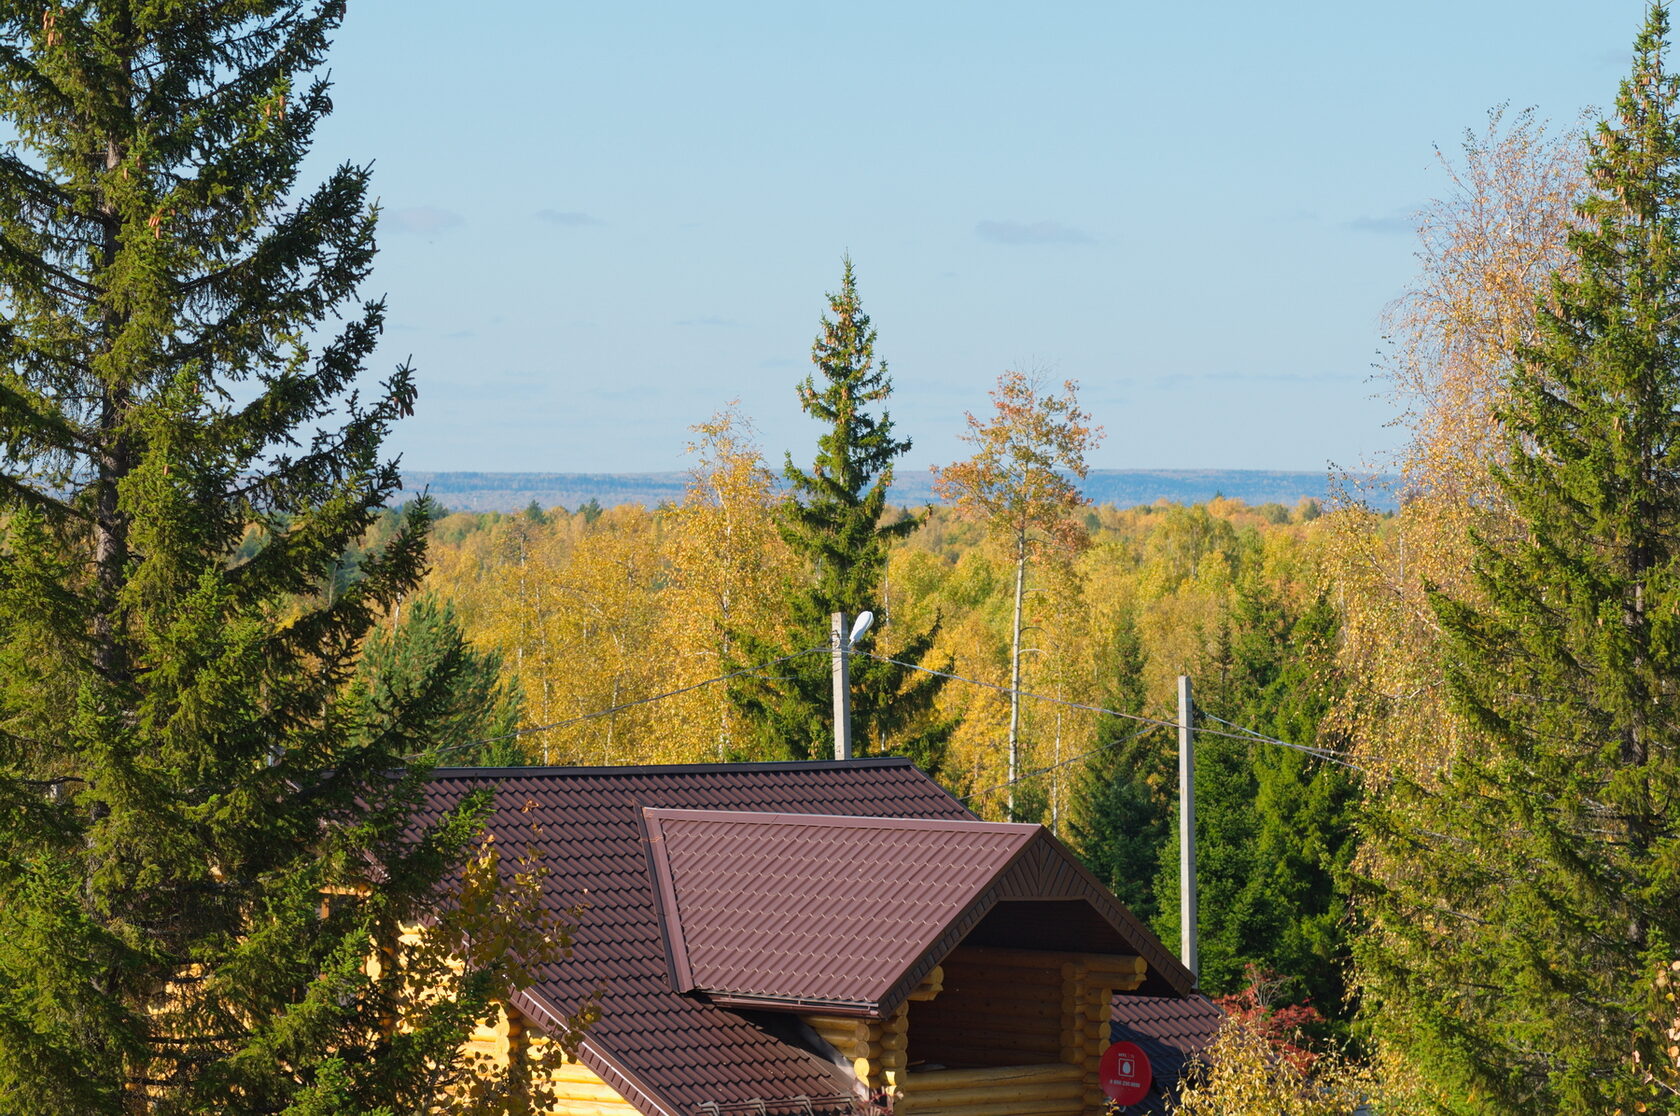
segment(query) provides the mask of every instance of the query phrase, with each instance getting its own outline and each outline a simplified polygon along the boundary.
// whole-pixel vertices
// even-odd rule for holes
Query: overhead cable
[[[1177,729],[1179,723],[1145,715],[1128,713],[1092,704],[1075,702],[1050,695],[1014,690],[1007,686],[967,677],[863,651],[853,653],[912,670],[978,686],[1006,694],[1017,693],[1022,697],[1046,703],[1135,721],[1153,726]],[[1341,754],[1325,749],[1300,745],[1270,737],[1212,716],[1200,710],[1202,716],[1239,730],[1235,732],[1199,727],[1195,731],[1200,735],[1271,744],[1307,753],[1359,771],[1358,766],[1342,758]]]
[[[757,674],[793,659],[815,653],[831,654],[831,647],[811,647],[758,665],[737,670],[666,692],[638,699],[563,720],[516,730],[506,733],[435,750],[423,755],[439,755],[566,727],[615,714],[634,707],[663,700],[735,678]],[[417,754],[409,759],[421,758]]]
[[[1325,747],[1301,745],[1275,738],[1225,720],[1205,711],[1199,711],[1201,716],[1234,729],[1239,734],[1236,738],[1275,745],[1295,750],[1357,770],[1364,769],[1346,757],[1350,754]],[[1197,729],[1198,733],[1208,732],[1211,730]],[[1220,734],[1230,736],[1234,734]]]
[[[1159,726],[1150,725],[1127,737],[1116,740],[1032,771],[1021,773],[1014,779],[961,796],[959,800],[964,802],[1008,788],[1022,782],[1119,746],[1131,743],[1142,737],[1158,730]]]

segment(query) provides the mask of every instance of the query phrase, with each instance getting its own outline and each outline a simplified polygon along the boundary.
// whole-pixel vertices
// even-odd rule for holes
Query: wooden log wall
[[[907,1068],[909,1015],[907,1003],[885,1020],[823,1015],[808,1015],[801,1017],[821,1038],[852,1063],[854,1072],[860,1081],[866,1082],[872,1091],[884,1089],[895,1098],[898,1094]],[[938,996],[943,988],[944,973],[942,967],[936,966],[908,997],[910,1002],[925,1002]]]
[[[1080,1116],[1086,1109],[1081,1067],[1068,1065],[1045,1065],[920,1072],[907,1075],[901,1097],[894,1108],[895,1116]]]
[[[498,1010],[497,1018],[489,1025],[479,1024],[474,1030],[463,1047],[469,1054],[485,1060],[498,1069],[506,1068],[512,1058],[519,1055],[525,1045],[526,1033],[521,1017],[515,1012],[511,1013],[504,1007]]]
[[[945,1068],[907,1073],[902,1088],[910,1112],[973,1116],[1073,1116],[1103,1111],[1098,1067],[1110,1037],[1110,1001],[1113,991],[1135,991],[1147,971],[1141,958],[1123,955],[1061,953],[963,946],[946,958],[945,990],[933,1001],[910,1003],[910,1068],[932,1065]],[[1013,1092],[982,1096],[978,1089],[1000,1087],[1005,1080]]]
[[[933,1001],[910,1002],[910,1064],[935,1065],[952,1069],[1054,1064],[1063,1062],[1063,955],[960,947],[943,961],[943,990]]]
[[[499,1070],[506,1069],[511,1059],[552,1060],[544,1074],[553,1102],[547,1111],[550,1116],[640,1116],[640,1112],[599,1076],[581,1063],[566,1061],[553,1050],[547,1037],[527,1030],[519,1014],[502,1009],[493,1024],[477,1026],[465,1045],[466,1051]]]
[[[640,1110],[629,1103],[610,1085],[586,1066],[580,1063],[561,1060],[549,1066],[546,1076],[554,1102],[549,1111],[550,1116],[641,1116]],[[550,1042],[544,1035],[529,1034],[527,1056],[540,1058],[549,1052],[545,1049]]]
[[[555,1103],[549,1110],[549,1116],[641,1116],[640,1110],[629,1103],[615,1089],[586,1066],[556,1057],[546,1073]],[[492,1023],[475,1027],[462,1049],[488,1069],[505,1070],[512,1058],[541,1059],[559,1054],[548,1052],[549,1038],[526,1028],[520,1014],[503,1006]],[[377,978],[392,958],[392,950],[374,950],[365,964],[369,975]],[[404,927],[396,948],[415,945],[420,939],[419,927]],[[423,999],[429,990],[404,989],[406,994]],[[460,960],[453,960],[452,967],[460,968]]]
[[[1111,999],[1114,991],[1134,991],[1145,978],[1146,966],[1140,957],[1079,954],[1064,962],[1064,1009],[1069,1022],[1064,1031],[1063,1062],[1080,1067],[1084,1108],[1091,1112],[1101,1112],[1105,1101],[1100,1084],[1100,1062],[1111,1036]]]
[[[896,1096],[906,1070],[908,1014],[906,1006],[901,1006],[893,1015],[881,1021],[850,1017],[807,1015],[802,1018],[819,1036],[850,1062],[859,1081],[867,1083],[871,1091],[884,1089]]]

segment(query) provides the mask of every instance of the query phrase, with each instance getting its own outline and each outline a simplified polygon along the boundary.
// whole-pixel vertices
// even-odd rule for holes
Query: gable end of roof
[[[640,811],[646,861],[671,988],[725,1006],[882,1017],[899,1008],[921,981],[1003,901],[1081,901],[1147,964],[1152,989],[1186,995],[1194,982],[1177,960],[1042,826],[969,820],[845,816],[754,811],[645,807]]]
[[[1107,890],[1050,831],[1039,826],[1039,833],[993,876],[989,885],[924,949],[918,959],[879,1001],[878,1012],[884,1014],[896,1010],[936,965],[942,962],[1002,900],[1083,900],[1135,948],[1150,969],[1180,996],[1192,995],[1196,979],[1141,921],[1110,895]]]
[[[720,810],[644,808],[641,813],[671,983],[678,992],[705,994],[712,1002],[731,1006],[874,1016],[880,1012],[880,995],[894,986],[950,921],[1033,841],[1038,826],[968,820]],[[807,958],[808,966],[789,967],[792,958]]]

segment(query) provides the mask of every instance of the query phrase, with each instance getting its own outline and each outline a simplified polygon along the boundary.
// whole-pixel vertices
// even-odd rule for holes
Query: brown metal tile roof
[[[1140,1046],[1149,1057],[1155,1086],[1143,1102],[1128,1111],[1152,1116],[1170,1111],[1169,1097],[1176,1095],[1176,1087],[1194,1058],[1211,1043],[1224,1017],[1223,1010],[1200,994],[1179,998],[1118,993],[1113,999],[1111,1022],[1112,1041],[1130,1041]]]
[[[581,1059],[648,1116],[698,1116],[710,1103],[756,1111],[834,1116],[854,1112],[850,1072],[777,1036],[776,1017],[675,991],[649,856],[644,811],[828,816],[811,829],[852,832],[879,858],[873,878],[862,863],[843,903],[827,903],[830,915],[855,903],[892,904],[905,892],[930,890],[952,895],[967,886],[971,897],[910,965],[880,993],[881,980],[909,954],[914,934],[901,929],[881,934],[895,960],[883,964],[867,950],[816,954],[847,996],[876,996],[879,1004],[896,1004],[1003,899],[1083,898],[1150,963],[1145,991],[1182,995],[1192,986],[1188,972],[1044,830],[977,822],[953,797],[903,759],[833,762],[617,768],[441,769],[429,786],[421,821],[435,817],[475,790],[495,789],[497,809],[487,826],[504,849],[536,848],[549,874],[544,901],[557,908],[584,907],[573,959],[548,969],[514,1004],[537,1024],[573,1010],[600,987],[602,1015],[584,1041]],[[964,823],[965,840],[992,870],[953,860],[938,869],[959,875],[957,884],[899,866],[888,854],[898,850],[880,835],[906,832],[904,818]],[[690,909],[679,905],[692,970],[696,953],[687,934],[697,932],[703,967],[789,975],[795,966],[751,960],[728,926],[721,893]],[[805,911],[772,912],[773,895],[753,894],[760,929],[805,924]],[[778,868],[783,882],[815,901],[832,897],[799,877],[796,856]],[[931,932],[939,919],[909,903],[907,923]],[[850,829],[833,818],[889,819]],[[931,835],[957,831],[937,824],[916,840],[934,846]],[[764,948],[787,949],[766,932],[755,939]],[[994,840],[1016,849],[1002,866]],[[692,834],[716,833],[702,824]]]
[[[1167,948],[1087,870],[1061,841],[1041,826],[1035,838],[946,931],[888,999],[893,1003],[913,989],[927,972],[971,933],[1002,900],[1016,901],[1011,905],[1026,909],[1040,907],[1039,901],[1082,900],[1118,933],[1126,949],[1145,959],[1148,973],[1140,990],[1144,994],[1186,996],[1194,990],[1195,978]],[[1045,944],[1045,948],[1067,948]]]
[[[906,972],[1040,831],[1040,826],[959,820],[839,817],[730,811],[644,810],[677,986],[732,1002],[776,1001],[875,1011]]]
[[[550,969],[515,1005],[534,1021],[569,1012],[602,987],[602,1016],[585,1039],[581,1059],[649,1116],[700,1116],[702,1103],[737,1104],[765,1100],[769,1114],[804,1112],[797,1097],[809,1097],[816,1116],[853,1112],[851,1101],[822,1100],[850,1095],[852,1078],[829,1062],[781,1041],[742,1014],[677,994],[672,989],[643,843],[641,812],[644,807],[736,809],[800,813],[948,818],[971,818],[956,800],[903,759],[870,759],[836,763],[742,764],[623,768],[441,769],[428,789],[422,820],[433,818],[475,790],[494,788],[498,808],[487,826],[504,849],[537,848],[550,874],[544,900],[557,908],[584,905],[573,959]]]

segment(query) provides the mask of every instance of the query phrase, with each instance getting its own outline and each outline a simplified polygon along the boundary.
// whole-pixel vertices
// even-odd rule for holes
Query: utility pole
[[[1014,595],[1013,632],[1011,650],[1010,716],[1008,735],[1008,754],[1006,820],[1015,822],[1015,787],[1018,771],[1021,674],[1021,646],[1026,546],[1027,540],[1025,528],[1016,534],[1016,573]]]
[[[856,617],[849,631],[846,626],[846,613],[840,612],[831,613],[831,647],[833,678],[834,757],[837,760],[849,760],[853,756],[850,703],[849,661],[854,645],[872,626],[874,614],[866,609]]]
[[[834,759],[847,760],[852,759],[849,668],[850,639],[845,612],[834,612],[832,616],[831,637],[834,733]]]
[[[1180,802],[1179,819],[1181,854],[1181,960],[1193,975],[1199,975],[1197,928],[1197,879],[1195,853],[1194,763],[1193,750],[1193,703],[1190,676],[1178,676],[1179,735],[1179,780]]]

